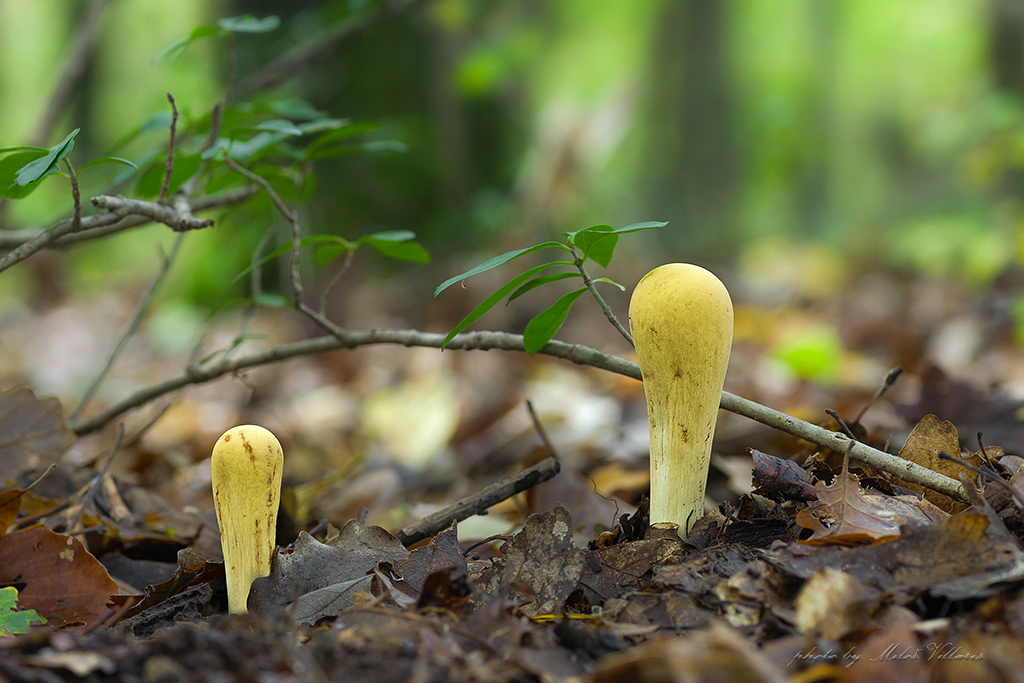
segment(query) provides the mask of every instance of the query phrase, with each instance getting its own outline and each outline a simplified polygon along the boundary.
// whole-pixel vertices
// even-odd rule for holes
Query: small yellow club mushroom
[[[715,275],[696,265],[674,263],[655,268],[641,279],[632,293],[629,310],[630,325],[641,371],[648,410],[650,437],[650,522],[674,522],[684,539],[702,512],[714,430],[732,343],[733,327],[733,306],[727,289]]]
[[[212,487],[223,552],[230,614],[247,613],[247,599],[253,579],[269,575],[275,546],[277,515],[279,506],[283,464],[283,451],[277,438],[265,428],[253,425],[244,425],[232,428],[223,434],[214,447],[212,455]]]

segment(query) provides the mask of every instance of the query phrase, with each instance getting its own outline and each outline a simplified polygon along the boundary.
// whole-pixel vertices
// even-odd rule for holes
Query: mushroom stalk
[[[654,269],[642,278],[635,288],[630,301],[629,319],[642,376],[648,412],[650,436],[650,522],[675,522],[684,538],[702,513],[714,431],[731,348],[733,329],[733,307],[728,291],[718,278],[703,268],[688,264],[667,264]]]
[[[272,557],[275,549],[276,523],[280,497],[283,463],[283,451],[276,437],[262,426],[244,425],[227,430],[217,442],[212,452],[212,485],[217,519],[220,530],[230,614],[246,613],[249,590],[254,579],[270,574]]]

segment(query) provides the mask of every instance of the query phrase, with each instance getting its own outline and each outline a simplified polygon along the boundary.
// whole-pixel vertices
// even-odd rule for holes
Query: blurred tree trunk
[[[795,186],[798,214],[795,218],[795,233],[798,238],[814,238],[822,236],[827,227],[831,198],[830,159],[834,128],[832,110],[836,64],[835,53],[838,5],[832,2],[816,2],[809,5],[813,40],[813,80],[815,84],[811,104],[811,127],[805,134],[811,139],[805,143],[810,152],[804,161]]]
[[[656,29],[646,114],[646,151],[643,163],[648,191],[648,213],[658,219],[671,221],[669,229],[662,233],[676,256],[722,258],[737,233],[733,205],[738,183],[737,151],[734,139],[732,77],[728,62],[727,41],[731,3],[726,0],[671,0],[665,3]]]
[[[989,12],[989,61],[993,88],[1002,95],[1011,97],[1018,106],[1024,105],[1024,0],[993,0]],[[1002,200],[1011,199],[1019,206],[1020,189],[1024,176],[1018,164],[1009,164],[995,188],[997,198]]]
[[[990,65],[994,87],[998,90],[1020,97],[1024,94],[1024,3],[1020,0],[992,0],[990,7],[989,21],[990,43]]]

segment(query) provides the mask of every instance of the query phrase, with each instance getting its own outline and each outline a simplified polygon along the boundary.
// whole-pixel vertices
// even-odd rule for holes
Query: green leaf
[[[303,130],[290,121],[282,119],[275,119],[260,123],[253,127],[256,130],[283,133],[290,136],[300,136],[304,134]]]
[[[612,285],[616,287],[621,291],[625,291],[625,287],[619,283],[608,278],[605,277],[593,278],[593,282],[604,282]]]
[[[332,262],[344,254],[355,248],[351,245],[336,243],[322,245],[317,247],[314,253],[314,263],[318,266],[323,266]]]
[[[669,223],[666,221],[646,221],[634,223],[614,230],[609,234],[614,234],[618,235],[636,232],[649,229],[665,227]]]
[[[360,244],[370,239],[382,241],[405,242],[415,239],[415,233],[409,230],[394,230],[392,231],[382,231],[362,236],[359,240]]]
[[[552,274],[536,278],[526,283],[510,295],[506,303],[507,304],[524,294],[536,288],[552,282],[573,278],[582,278],[580,272],[572,272]]]
[[[203,37],[224,35],[224,31],[216,27],[210,26],[199,26],[191,33],[189,37],[176,41],[159,52],[152,60],[151,65],[154,65],[165,59],[173,61],[191,45],[191,43]]]
[[[389,152],[404,153],[408,151],[408,146],[400,141],[388,140],[379,140],[350,144],[325,146],[312,153],[306,152],[306,159],[312,161],[361,153],[368,153]]]
[[[560,297],[553,305],[530,320],[524,331],[524,349],[530,355],[536,354],[550,341],[562,326],[573,304],[588,289],[584,287]]]
[[[0,160],[0,196],[12,199],[19,199],[29,195],[42,185],[38,183],[23,187],[15,184],[15,176],[23,166],[47,153],[47,149],[40,149],[30,148],[32,151],[25,151],[8,154]]]
[[[272,308],[283,308],[288,307],[291,303],[290,299],[281,293],[260,291],[256,293],[252,298],[254,302],[260,305]]]
[[[292,136],[286,133],[276,132],[260,131],[247,140],[243,141],[220,137],[212,147],[201,153],[203,159],[213,158],[222,153],[236,160],[248,160],[270,147]]]
[[[382,254],[390,258],[402,261],[417,263],[429,263],[431,259],[429,252],[419,242],[395,242],[387,240],[379,240],[367,239],[365,243]]]
[[[668,222],[652,221],[631,224],[614,230],[606,225],[595,225],[577,231],[562,233],[582,251],[585,261],[588,257],[606,268],[610,263],[619,235],[631,233],[654,228],[664,227]]]
[[[277,115],[292,120],[305,120],[311,122],[316,119],[323,119],[327,117],[327,113],[317,109],[313,105],[300,98],[294,97],[290,98],[276,99],[268,104],[268,109]]]
[[[48,152],[47,148],[32,146],[14,146],[12,147],[0,148],[0,154],[4,154],[14,152],[32,151],[35,152]]]
[[[74,146],[74,139],[81,128],[76,128],[59,144],[49,149],[46,155],[27,164],[20,169],[15,177],[15,183],[23,187],[58,172],[58,163],[72,153]]]
[[[86,163],[79,171],[80,172],[91,167],[106,164],[122,164],[137,170],[138,166],[130,160],[118,157],[108,156],[96,158]]]
[[[306,148],[307,155],[314,154],[331,145],[361,135],[379,128],[380,124],[374,121],[365,121],[355,122],[345,119],[340,120],[334,119],[341,124],[323,129],[327,131],[317,136]],[[318,132],[312,124],[316,121],[309,124],[304,124],[303,130],[308,133]],[[309,130],[305,126],[310,126]]]
[[[435,297],[452,285],[459,282],[492,269],[519,257],[531,253],[548,248],[559,248],[567,251],[571,251],[564,243],[552,241],[547,241],[530,247],[511,251],[495,256],[463,273],[450,278],[437,287],[434,293]]]
[[[227,31],[241,33],[266,33],[277,29],[280,25],[280,18],[275,15],[271,15],[261,18],[257,18],[251,14],[247,14],[235,17],[223,18],[217,22],[220,29]]]
[[[431,259],[429,252],[419,243],[414,241],[415,233],[407,230],[397,230],[374,233],[360,237],[356,244],[366,244],[384,255],[397,260],[419,263],[429,263]]]
[[[298,125],[303,134],[314,134],[326,131],[332,131],[344,128],[353,125],[351,119],[343,119],[320,116],[320,117]]]
[[[6,635],[23,634],[28,632],[33,622],[46,625],[47,621],[34,610],[15,611],[17,606],[18,589],[12,587],[0,588],[0,636]]]
[[[604,225],[598,225],[579,231],[574,236],[574,242],[583,254],[583,260],[591,259],[603,267],[608,267],[612,258],[619,236],[612,234],[612,226]]]
[[[570,262],[562,261],[557,261],[540,265],[530,269],[512,279],[488,297],[469,314],[462,319],[447,335],[442,344],[442,350],[452,338],[461,332],[491,309],[503,298],[522,284],[537,274],[548,268],[561,265],[574,265]],[[562,247],[561,243],[555,243]]]

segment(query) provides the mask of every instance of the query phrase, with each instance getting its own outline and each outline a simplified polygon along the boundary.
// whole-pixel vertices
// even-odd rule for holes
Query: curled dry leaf
[[[808,473],[793,461],[776,457],[754,449],[748,449],[753,460],[753,480],[754,492],[777,502],[782,502],[787,500],[804,501],[817,499],[818,493]]]
[[[928,524],[940,522],[949,516],[929,501],[910,496],[888,496],[866,491],[861,488],[858,479],[844,469],[831,484],[817,483],[818,500],[797,514],[796,520],[799,525],[812,530],[814,534],[803,543],[822,545],[856,545],[884,542],[898,537],[902,526],[910,521]]]

